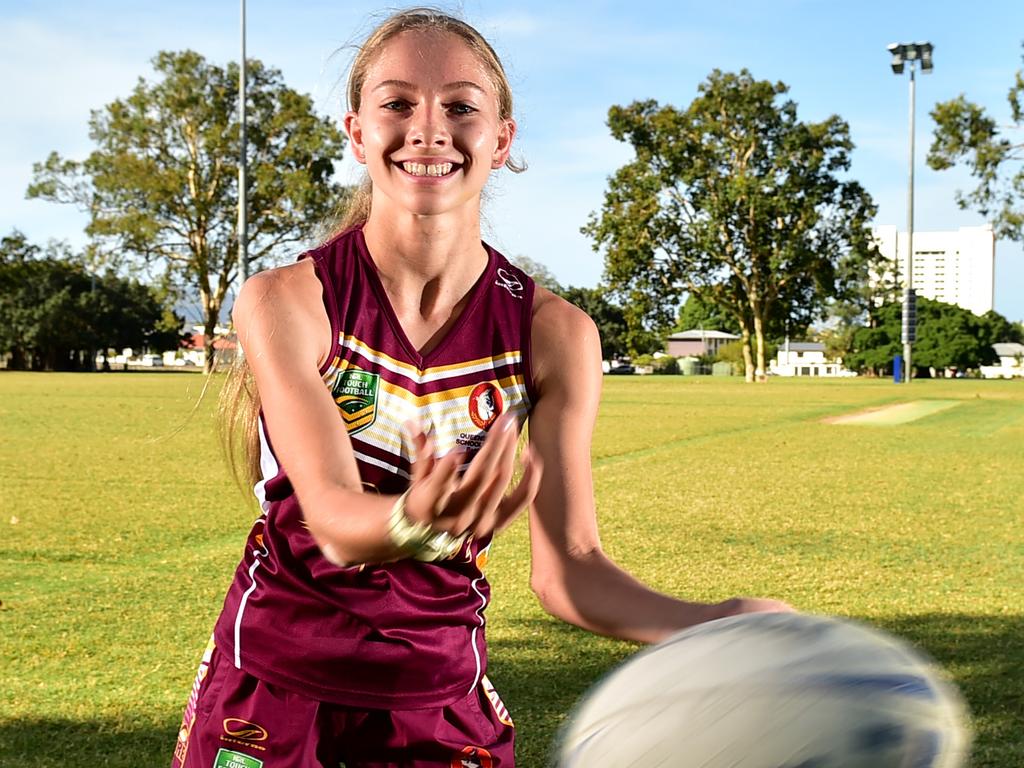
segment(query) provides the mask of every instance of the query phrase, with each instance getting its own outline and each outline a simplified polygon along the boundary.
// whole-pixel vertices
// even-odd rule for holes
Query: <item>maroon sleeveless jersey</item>
[[[262,479],[254,489],[264,511],[254,524],[214,633],[218,645],[237,666],[262,679],[322,700],[365,708],[411,708],[446,705],[472,691],[487,667],[483,617],[490,591],[483,572],[490,540],[469,540],[454,558],[431,564],[408,559],[383,565],[338,567],[325,560],[310,534],[286,473],[275,457],[272,437],[260,421]],[[438,454],[462,447],[470,457],[482,446],[490,426],[501,413],[511,410],[522,426],[535,399],[528,367],[533,281],[488,246],[488,265],[472,289],[464,310],[437,347],[421,356],[406,337],[389,302],[359,227],[308,253],[320,279],[333,337],[330,355],[321,372],[351,440],[364,485],[386,494],[400,493],[408,486],[413,448],[404,423],[413,417],[434,436]]]

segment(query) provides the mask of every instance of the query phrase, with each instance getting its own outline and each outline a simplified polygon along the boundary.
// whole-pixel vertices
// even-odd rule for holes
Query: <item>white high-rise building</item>
[[[957,305],[980,315],[994,308],[995,237],[991,224],[974,227],[962,227],[954,231],[915,231],[913,241],[913,286],[917,294],[931,299]],[[907,233],[898,231],[897,226],[887,225],[876,228],[874,232],[881,253],[886,259],[898,264],[898,281],[901,286],[906,282]]]

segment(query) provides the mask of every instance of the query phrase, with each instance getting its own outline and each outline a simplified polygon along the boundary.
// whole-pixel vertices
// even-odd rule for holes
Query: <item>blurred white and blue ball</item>
[[[966,763],[970,740],[964,705],[958,693],[929,660],[902,641],[856,623],[803,614],[761,613],[716,620],[687,629],[631,658],[592,689],[576,709],[556,748],[557,768],[956,768]]]

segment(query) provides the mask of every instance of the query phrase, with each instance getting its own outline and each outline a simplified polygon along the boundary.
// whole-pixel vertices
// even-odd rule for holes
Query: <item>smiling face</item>
[[[345,124],[356,160],[366,165],[373,184],[373,211],[377,214],[407,212],[416,215],[438,215],[450,212],[478,210],[481,191],[492,169],[500,168],[507,160],[515,128],[514,120],[500,118],[497,95],[489,73],[474,51],[457,35],[433,30],[406,31],[389,40],[368,68],[361,92],[358,110],[346,113]]]

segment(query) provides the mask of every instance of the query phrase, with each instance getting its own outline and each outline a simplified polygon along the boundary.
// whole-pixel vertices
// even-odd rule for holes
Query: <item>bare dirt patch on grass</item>
[[[834,416],[823,419],[824,423],[846,425],[892,426],[912,422],[959,405],[963,401],[957,400],[919,400],[903,403],[899,403],[876,408],[871,408],[844,415]]]

